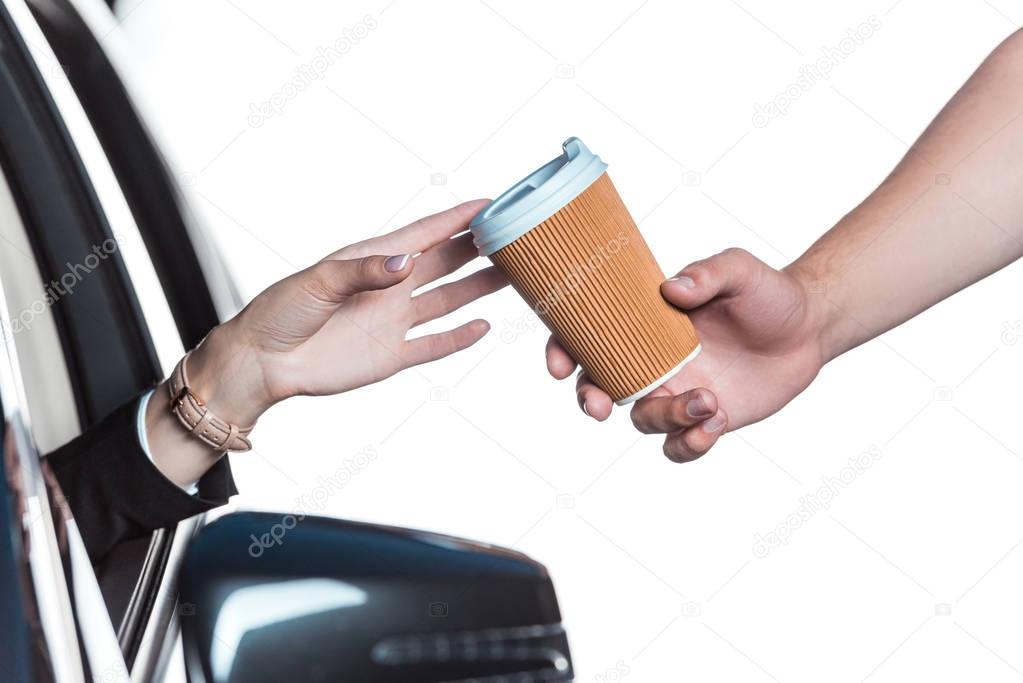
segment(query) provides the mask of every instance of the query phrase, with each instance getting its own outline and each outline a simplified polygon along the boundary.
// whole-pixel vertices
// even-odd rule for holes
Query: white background
[[[509,290],[454,316],[488,318],[495,330],[472,351],[344,396],[289,402],[266,415],[256,435],[258,453],[234,458],[242,506],[286,510],[304,507],[340,469],[347,484],[324,498],[320,513],[448,532],[520,549],[548,565],[557,586],[580,681],[794,681],[1017,680],[1022,677],[1023,435],[1019,420],[1023,269],[1004,271],[825,368],[817,382],[773,419],[724,438],[710,456],[682,467],[663,459],[657,437],[637,437],[624,411],[599,426],[579,414],[570,380],[559,386],[544,373],[542,326],[512,334],[528,310]],[[493,195],[559,152],[562,139],[577,134],[602,157],[667,273],[727,246],[743,246],[774,266],[784,266],[869,192],[985,55],[1023,19],[1023,12],[1005,0],[946,2],[581,2],[258,2],[143,0],[120,7],[123,34],[134,56],[133,83],[200,215],[223,248],[245,297],[332,250],[465,199]],[[249,107],[272,98],[327,46],[369,15],[377,27],[275,115],[253,127]],[[753,126],[754,105],[775,99],[823,54],[873,15],[881,26],[766,126]],[[874,448],[877,459],[841,487],[828,506],[795,525],[786,544],[760,557],[753,547],[857,456]],[[352,477],[343,468],[368,447],[377,457]]]

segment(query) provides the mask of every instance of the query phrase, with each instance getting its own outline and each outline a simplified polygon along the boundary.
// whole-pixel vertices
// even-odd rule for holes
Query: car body
[[[0,488],[0,596],[0,681],[165,681],[273,680],[289,671],[331,673],[330,680],[570,680],[571,666],[554,594],[544,567],[515,552],[430,534],[324,520],[305,522],[290,537],[333,548],[336,554],[312,553],[296,540],[270,560],[255,566],[243,557],[226,561],[211,538],[247,538],[268,521],[257,515],[228,516],[206,529],[202,516],[117,547],[98,567],[91,566],[69,508],[42,455],[96,424],[103,416],[167,375],[180,355],[241,304],[221,259],[197,222],[130,97],[101,39],[117,27],[108,7],[97,0],[0,0],[0,317],[4,323],[0,357],[0,403],[5,477]],[[270,625],[278,636],[320,633],[316,623],[293,618],[244,626],[227,656],[214,639],[218,626],[230,622],[231,587],[244,581],[250,590],[272,590],[286,576],[292,581],[330,582],[375,598],[368,609],[332,612],[326,623],[378,636],[355,653],[366,661],[329,659],[325,646],[316,651],[290,648],[278,637],[269,653],[296,664],[270,675],[256,657],[267,649],[242,657],[245,634]],[[376,599],[399,594],[423,599],[425,608],[415,614],[381,610]],[[391,558],[382,572],[356,560],[374,553]],[[184,588],[201,597],[201,609],[178,598],[183,565]],[[419,637],[435,646],[427,672]],[[225,675],[217,673],[225,656],[234,658]],[[528,655],[530,667],[513,663]]]

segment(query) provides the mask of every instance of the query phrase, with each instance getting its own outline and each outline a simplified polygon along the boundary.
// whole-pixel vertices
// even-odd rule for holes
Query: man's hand
[[[664,452],[674,462],[690,461],[707,452],[723,433],[746,426],[778,411],[808,386],[824,363],[819,331],[822,317],[813,307],[805,286],[796,274],[775,270],[741,249],[731,249],[690,265],[661,285],[664,299],[689,313],[701,340],[702,353],[674,377],[632,407],[632,421],[642,433],[665,433]],[[579,405],[590,417],[602,422],[612,413],[612,399],[582,373],[576,386]],[[554,377],[562,379],[571,375],[577,364],[553,336],[547,346],[547,368]]]
[[[1023,166],[1023,33],[1018,30],[999,46],[952,99],[878,188],[784,271],[773,270],[742,250],[730,250],[690,266],[661,286],[666,300],[689,312],[703,344],[702,354],[662,387],[635,404],[631,417],[641,432],[666,433],[665,453],[675,461],[690,460],[706,452],[720,435],[772,415],[807,387],[824,363],[906,321],[936,303],[1023,256],[1023,205],[1018,188]],[[597,420],[607,419],[613,404],[606,394],[581,375],[577,391],[581,407]],[[548,369],[557,379],[569,376],[576,364],[554,339],[547,352]],[[818,282],[823,293],[809,297],[805,283]]]

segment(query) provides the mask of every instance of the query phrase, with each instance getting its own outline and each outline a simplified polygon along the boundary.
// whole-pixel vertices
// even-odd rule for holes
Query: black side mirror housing
[[[437,683],[470,680],[491,682],[572,681],[573,675],[568,645],[553,585],[545,567],[518,552],[437,534],[316,517],[246,512],[228,515],[203,528],[190,545],[180,576],[179,609],[187,670],[192,683],[292,682]]]

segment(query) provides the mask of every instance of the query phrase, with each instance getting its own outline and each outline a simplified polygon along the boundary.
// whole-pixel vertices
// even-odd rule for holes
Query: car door
[[[73,148],[68,145],[67,132],[40,77],[39,64],[30,56],[23,33],[34,26],[26,5],[0,5],[0,231],[0,319],[4,333],[0,350],[0,401],[3,462],[2,510],[4,619],[0,675],[5,681],[83,681],[99,677],[112,681],[128,681],[128,673],[85,550],[56,481],[40,458],[39,443],[49,448],[72,437],[117,397],[118,387],[145,380],[146,356],[131,344],[137,310],[116,284],[124,275],[119,264],[112,260],[102,269],[65,260],[67,279],[61,277],[54,265],[73,252],[89,264],[100,256],[83,248],[85,239],[102,246],[109,238]],[[96,375],[82,369],[82,361],[92,361],[101,344],[116,355],[107,384],[90,381]],[[103,334],[103,319],[121,321],[120,335]],[[92,271],[86,279],[77,268]]]
[[[69,295],[50,296],[39,317],[33,343],[23,343],[26,358],[36,358],[48,347],[51,364],[25,383],[41,417],[35,440],[54,447],[89,426],[123,402],[165,376],[186,345],[197,343],[224,313],[231,313],[237,300],[214,251],[193,249],[194,236],[172,180],[93,33],[70,3],[4,0],[6,77],[12,97],[0,97],[0,148],[19,214],[25,218],[25,250],[38,271],[38,282],[59,282],[97,247],[114,244],[103,264],[78,281]],[[117,549],[96,573],[127,664],[135,681],[158,679],[176,637],[176,569],[188,540],[201,520],[196,519]],[[45,387],[38,376],[59,376]],[[206,285],[216,282],[215,296]],[[48,338],[50,347],[35,343]]]

